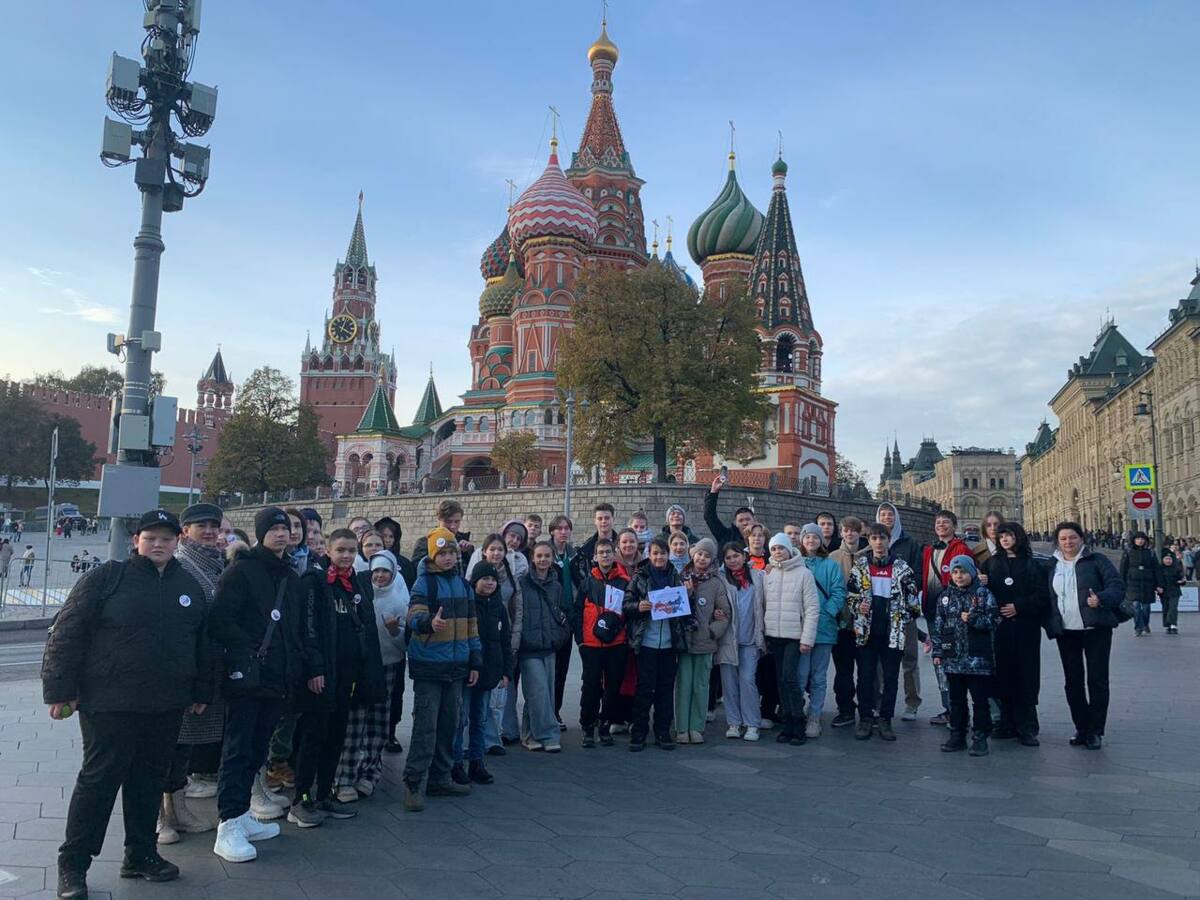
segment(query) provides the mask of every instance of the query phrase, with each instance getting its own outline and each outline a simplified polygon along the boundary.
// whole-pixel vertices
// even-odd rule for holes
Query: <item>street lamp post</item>
[[[46,547],[43,568],[42,607],[42,616],[45,617],[48,599],[47,594],[49,584],[52,542],[55,524],[54,500],[56,481],[57,460],[59,444],[59,430],[57,426],[52,431],[49,460]]]
[[[1163,503],[1163,478],[1158,459],[1155,414],[1152,391],[1139,391],[1139,397],[1144,398],[1134,406],[1134,417],[1149,416],[1152,457],[1152,462],[1154,469],[1155,491],[1155,545],[1157,557],[1161,560],[1164,544]]]
[[[190,455],[189,487],[188,494],[188,505],[190,506],[193,501],[195,471],[197,454],[202,450],[204,445],[201,440],[202,436],[198,429],[194,427],[186,436],[187,441],[186,448]]]
[[[571,510],[571,500],[572,478],[574,459],[574,449],[573,445],[574,431],[574,417],[576,402],[575,390],[571,388],[565,392],[565,401],[567,409],[566,420],[566,466],[564,490],[564,515],[570,520]]]
[[[145,0],[142,62],[113,54],[107,79],[106,102],[121,121],[105,118],[101,158],[110,168],[134,162],[134,180],[142,199],[141,225],[134,241],[135,254],[128,333],[108,335],[108,351],[125,358],[124,386],[115,407],[112,446],[117,456],[116,465],[103,467],[99,512],[111,519],[109,556],[119,561],[129,553],[127,520],[157,504],[160,484],[152,429],[150,395],[152,354],[161,349],[161,334],[154,331],[161,255],[164,249],[161,233],[163,213],[181,210],[185,199],[200,194],[209,175],[209,148],[179,140],[172,128],[172,116],[184,136],[199,137],[208,131],[215,117],[217,89],[186,80],[192,65],[199,28],[201,0]],[[134,146],[142,148],[141,158],[133,159]]]

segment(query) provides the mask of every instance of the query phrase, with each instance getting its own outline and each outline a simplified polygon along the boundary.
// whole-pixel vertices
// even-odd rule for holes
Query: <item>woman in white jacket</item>
[[[764,577],[764,627],[767,648],[774,658],[784,719],[777,742],[798,745],[805,743],[804,690],[800,675],[801,654],[808,654],[815,643],[820,612],[819,596],[814,577],[786,534],[778,533],[769,542],[770,560]]]

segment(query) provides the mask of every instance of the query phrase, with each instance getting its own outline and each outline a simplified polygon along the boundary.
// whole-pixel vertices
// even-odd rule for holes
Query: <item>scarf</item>
[[[686,554],[681,556],[669,555],[669,564],[675,568],[676,572],[681,573],[685,566],[690,563],[690,557]]]
[[[342,569],[331,565],[327,571],[326,578],[327,584],[332,585],[336,583],[341,585],[343,589],[349,593],[353,594],[354,590],[351,579],[351,574],[355,570],[351,568]]]
[[[650,588],[653,590],[660,590],[670,586],[670,576],[672,572],[671,566],[661,569],[651,565],[648,571]]]
[[[747,566],[743,565],[740,569],[731,571],[727,569],[726,572],[729,579],[734,586],[739,589],[747,588],[751,586],[751,577]]]
[[[217,583],[224,567],[225,559],[222,550],[199,544],[184,537],[178,543],[176,557],[182,567],[200,583],[204,591],[206,601],[210,604],[214,596]]]
[[[702,584],[713,577],[716,573],[715,567],[711,565],[702,573],[697,570],[693,564],[689,564],[687,570],[695,584],[698,585]]]

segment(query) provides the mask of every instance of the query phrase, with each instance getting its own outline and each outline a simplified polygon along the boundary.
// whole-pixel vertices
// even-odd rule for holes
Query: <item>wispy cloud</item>
[[[38,282],[44,286],[55,286],[60,278],[68,273],[52,269],[33,266],[26,266],[26,271],[34,277]]]
[[[79,318],[88,322],[103,324],[115,324],[118,320],[118,310],[114,307],[104,305],[93,302],[82,292],[73,288],[67,287],[61,289],[61,295],[69,305],[65,307],[43,306],[38,309],[41,313],[60,315]]]

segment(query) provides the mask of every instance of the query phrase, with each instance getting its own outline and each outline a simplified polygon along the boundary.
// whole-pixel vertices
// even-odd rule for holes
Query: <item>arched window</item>
[[[463,431],[467,433],[471,432],[473,427],[474,421],[472,416],[465,416],[463,424]]]
[[[369,285],[369,270],[365,267],[358,270],[358,286],[366,289]]]
[[[544,411],[543,422],[546,425],[552,425],[554,422],[554,410],[548,406]]]
[[[485,416],[481,416],[478,423],[478,431],[481,433],[487,433],[489,430],[489,419]]]
[[[795,338],[789,334],[783,334],[777,340],[775,358],[775,371],[789,373],[793,371],[793,363],[795,348]]]

